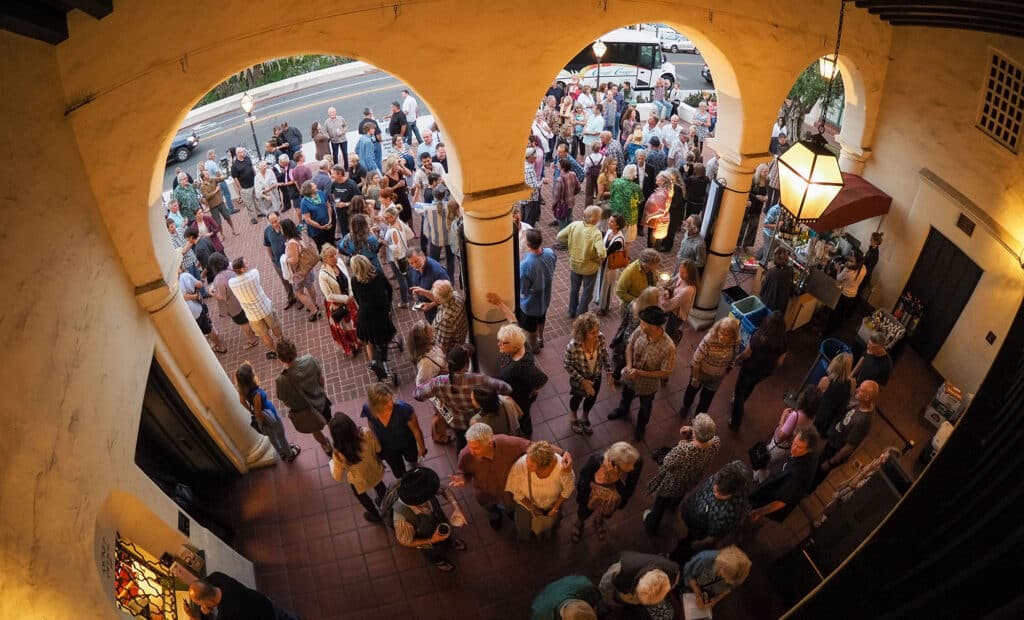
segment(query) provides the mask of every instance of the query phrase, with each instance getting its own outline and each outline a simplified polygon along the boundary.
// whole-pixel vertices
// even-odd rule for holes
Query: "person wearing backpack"
[[[453,535],[452,528],[465,526],[468,522],[457,502],[453,493],[448,487],[441,488],[439,476],[435,471],[425,467],[417,467],[407,473],[389,490],[381,504],[381,512],[386,524],[394,529],[397,541],[404,546],[419,549],[434,566],[444,572],[452,572],[455,567],[448,557],[450,549],[465,550],[467,544]],[[438,497],[444,497],[452,508],[451,516],[447,517],[441,507]]]

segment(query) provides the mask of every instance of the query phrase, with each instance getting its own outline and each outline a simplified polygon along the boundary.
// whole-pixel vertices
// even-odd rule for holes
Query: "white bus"
[[[583,83],[596,88],[598,83],[598,72],[602,83],[612,82],[618,84],[629,81],[635,91],[649,95],[655,79],[662,77],[676,83],[675,66],[665,60],[659,39],[650,32],[621,28],[608,33],[600,38],[607,49],[600,62],[600,70],[591,44],[576,55],[558,75],[557,79],[566,83],[575,75],[580,75]]]

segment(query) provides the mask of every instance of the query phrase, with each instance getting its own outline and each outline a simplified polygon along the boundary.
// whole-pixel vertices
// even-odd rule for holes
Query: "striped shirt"
[[[258,270],[253,268],[243,274],[235,276],[228,281],[229,286],[250,321],[258,321],[270,315],[273,311],[271,301],[262,287]]]
[[[185,269],[189,270],[197,266],[198,262],[194,250],[190,249],[182,255],[182,264]],[[170,236],[172,246],[177,250],[179,250],[185,246],[185,241],[182,230],[178,229],[176,233]]]
[[[447,208],[444,203],[433,202],[435,203],[417,203],[417,208],[419,208],[423,216],[422,227],[422,231],[430,243],[438,247],[448,246],[450,229],[446,224],[446,214]]]

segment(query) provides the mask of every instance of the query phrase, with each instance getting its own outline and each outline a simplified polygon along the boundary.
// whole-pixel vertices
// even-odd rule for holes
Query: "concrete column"
[[[486,301],[487,292],[498,293],[510,308],[515,309],[519,300],[515,288],[515,276],[518,266],[514,262],[514,245],[518,242],[514,235],[511,212],[513,203],[530,195],[527,187],[519,185],[474,192],[465,195],[462,205],[464,212],[464,231],[466,242],[465,260],[469,276],[467,284],[467,303],[471,337],[476,347],[480,369],[490,375],[496,372],[497,343],[496,338],[497,331],[506,320],[501,312]]]
[[[838,161],[841,171],[861,176],[867,161],[868,161],[873,153],[870,148],[860,146],[846,140],[840,135],[837,140],[841,147]]]
[[[720,294],[727,277],[741,226],[753,173],[757,161],[752,159],[720,154],[719,161],[718,178],[724,180],[726,186],[714,227],[711,245],[708,249],[708,257],[697,299],[689,317],[689,322],[695,329],[706,329],[714,322],[720,298]]]
[[[142,307],[148,312],[159,335],[155,352],[157,360],[176,388],[179,394],[216,444],[241,473],[245,473],[251,468],[273,464],[277,459],[277,454],[267,437],[254,431],[249,424],[250,414],[239,402],[236,389],[212,351],[178,291],[177,281],[167,279],[136,289],[136,297]]]

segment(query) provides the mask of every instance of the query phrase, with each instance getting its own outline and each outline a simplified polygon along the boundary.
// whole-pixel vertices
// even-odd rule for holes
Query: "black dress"
[[[360,340],[371,343],[378,347],[387,345],[397,332],[391,318],[392,289],[385,277],[379,271],[370,282],[364,283],[354,278],[351,280],[353,294],[359,306],[356,325],[357,335]]]

